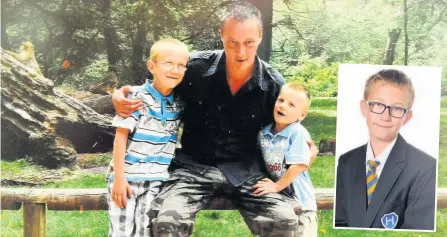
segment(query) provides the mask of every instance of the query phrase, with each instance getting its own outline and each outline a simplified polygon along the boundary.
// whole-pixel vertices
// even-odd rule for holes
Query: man
[[[368,126],[369,142],[340,156],[337,171],[335,227],[354,227],[373,228],[434,230],[435,202],[436,176],[436,160],[432,157],[409,144],[405,140],[399,133],[400,128],[406,124],[412,117],[413,111],[411,110],[415,95],[413,86],[410,80],[403,72],[393,69],[388,69],[380,71],[368,78],[364,91],[364,99],[360,101],[360,108]]]
[[[153,222],[154,235],[159,236],[189,236],[192,232],[196,213],[210,202],[215,194],[223,195],[233,200],[253,234],[264,236],[293,236],[297,227],[297,219],[291,203],[296,204],[291,198],[275,193],[259,196],[253,193],[253,186],[260,180],[266,177],[261,154],[256,140],[257,134],[261,128],[273,120],[273,107],[283,82],[283,77],[269,65],[256,56],[257,49],[262,39],[262,25],[260,12],[252,4],[239,2],[228,6],[222,19],[220,30],[224,51],[200,52],[191,55],[184,81],[176,88],[175,93],[179,93],[185,103],[183,118],[184,124],[182,139],[182,149],[178,150],[172,165],[172,174],[166,185],[152,204],[154,209],[159,209],[158,217]],[[122,90],[114,93],[114,103],[118,113],[128,114],[139,105],[124,99]],[[313,159],[317,152],[311,141]],[[124,104],[133,104],[125,107]]]

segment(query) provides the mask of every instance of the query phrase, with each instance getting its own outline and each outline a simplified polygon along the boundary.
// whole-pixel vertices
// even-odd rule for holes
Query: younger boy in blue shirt
[[[309,146],[306,141],[311,139],[308,132],[300,123],[307,115],[311,100],[308,92],[304,87],[297,83],[288,83],[282,87],[274,107],[274,116],[275,122],[267,126],[261,130],[258,137],[266,167],[273,180],[267,179],[260,180],[253,188],[257,189],[253,192],[259,195],[283,191],[292,196],[300,203],[302,208],[298,217],[298,225],[297,236],[317,236],[317,206],[313,187],[307,169],[311,163]]]

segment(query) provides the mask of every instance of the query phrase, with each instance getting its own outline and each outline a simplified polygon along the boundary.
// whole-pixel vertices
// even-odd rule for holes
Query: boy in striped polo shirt
[[[173,89],[182,81],[186,68],[189,56],[187,46],[178,40],[172,39],[165,39],[157,42],[152,46],[147,66],[154,77],[152,85],[148,80],[144,85],[134,86],[128,96],[133,99],[140,99],[143,103],[143,108],[134,112],[129,118],[123,118],[117,115],[113,120],[112,125],[117,127],[114,144],[113,157],[107,178],[108,182],[109,222],[109,236],[150,236],[149,226],[150,222],[148,214],[151,202],[160,189],[163,181],[169,178],[168,166],[173,158],[177,140],[178,129],[180,121],[181,104],[173,93]]]

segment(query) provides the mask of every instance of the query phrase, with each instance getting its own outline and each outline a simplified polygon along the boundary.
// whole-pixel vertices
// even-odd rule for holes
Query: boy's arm
[[[114,178],[112,192],[112,199],[118,207],[122,208],[127,206],[127,196],[132,196],[132,191],[128,183],[125,178],[125,170],[124,159],[126,151],[126,145],[128,137],[129,130],[125,128],[117,128],[114,143],[113,155],[114,165]]]
[[[265,178],[260,181],[255,185],[252,187],[257,189],[253,193],[258,194],[258,196],[261,196],[267,193],[278,192],[282,191],[282,190],[288,186],[294,181],[296,177],[306,170],[308,169],[307,165],[301,164],[293,164],[288,168],[283,177],[280,178],[276,183],[271,180],[267,178]]]
[[[259,195],[263,195],[267,193],[274,192],[279,192],[292,183],[295,178],[300,174],[306,170],[307,170],[312,161],[311,160],[311,151],[309,145],[307,141],[310,137],[310,136],[305,128],[303,128],[296,132],[291,138],[290,144],[284,158],[285,164],[290,165],[283,177],[282,177],[275,183],[269,179],[266,178],[258,182],[253,188],[257,188],[254,193]]]

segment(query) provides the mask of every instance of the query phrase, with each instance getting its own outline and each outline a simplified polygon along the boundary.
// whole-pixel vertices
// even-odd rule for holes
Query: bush
[[[441,84],[441,96],[447,96],[447,78],[443,78],[445,79],[442,79]]]
[[[326,63],[323,59],[319,58],[305,58],[299,61],[302,63],[300,65],[287,67],[283,73],[286,79],[286,82],[290,82],[297,81],[301,83],[306,87],[307,87],[312,96],[323,97],[337,97],[337,88],[338,64],[330,64]]]

